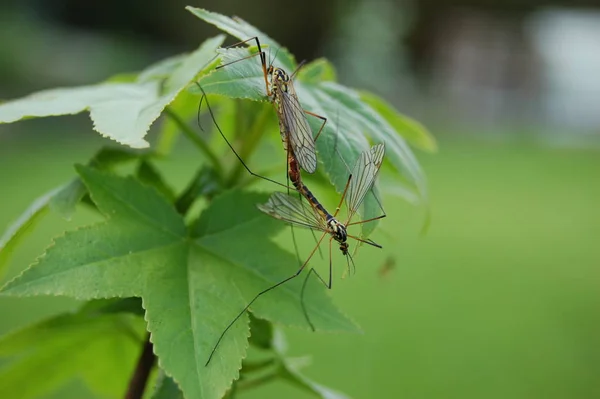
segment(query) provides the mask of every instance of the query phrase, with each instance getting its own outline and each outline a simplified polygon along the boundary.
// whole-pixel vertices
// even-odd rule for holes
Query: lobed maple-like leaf
[[[243,315],[228,332],[209,365],[204,367],[210,352],[224,328],[255,294],[292,274],[297,267],[296,257],[273,244],[269,237],[281,230],[283,225],[259,212],[254,205],[267,199],[265,195],[233,191],[216,198],[188,232],[182,218],[160,193],[134,179],[115,176],[89,167],[79,166],[78,171],[93,201],[107,220],[101,223],[70,231],[59,237],[38,261],[2,289],[1,294],[16,296],[47,295],[62,295],[82,299],[122,297],[141,297],[147,323],[160,367],[177,382],[188,398],[220,398],[236,376],[246,351],[249,332],[247,315]],[[277,323],[307,327],[299,302],[301,280],[276,288],[251,308],[257,316]],[[306,304],[314,325],[323,330],[356,330],[356,326],[342,315],[331,303],[323,288],[316,284],[310,284]]]
[[[135,148],[144,148],[150,145],[144,138],[153,122],[158,118],[166,106],[173,102],[180,92],[202,71],[210,66],[215,57],[215,49],[224,41],[223,35],[206,40],[197,50],[187,55],[175,57],[152,67],[140,74],[135,82],[105,82],[94,85],[46,90],[0,104],[0,123],[9,123],[30,117],[39,117],[76,114],[85,111],[89,111],[95,130],[102,135],[125,145]]]
[[[294,86],[303,107],[307,110],[327,118],[327,124],[316,142],[320,164],[338,192],[343,192],[350,170],[362,151],[367,150],[371,144],[386,142],[386,158],[406,182],[401,188],[414,190],[424,203],[428,201],[427,187],[422,169],[403,137],[422,146],[433,147],[434,143],[424,128],[404,117],[376,96],[358,92],[335,82],[334,67],[322,58],[302,66],[294,80]],[[200,78],[199,83],[205,92],[235,98],[240,98],[258,101],[267,101],[263,72],[258,55],[243,61],[230,63],[256,53],[257,49],[252,46],[248,48],[238,47],[219,50],[222,64],[232,63]],[[232,18],[216,13],[193,7],[186,8],[196,16],[241,40],[256,36],[264,43],[277,48],[271,56],[273,65],[284,68],[290,74],[297,68],[292,56],[283,48],[250,24],[238,18]],[[383,214],[379,204],[372,195],[368,195],[363,205],[361,214],[364,220]],[[323,122],[319,119],[307,116],[313,132],[317,132]],[[377,222],[363,224],[363,236],[368,236],[376,226]],[[200,92],[196,85],[190,87],[190,92]]]
[[[125,391],[129,377],[133,371],[143,337],[143,324],[141,318],[129,314],[119,313],[104,314],[100,313],[94,314],[85,310],[76,313],[57,316],[6,335],[0,338],[0,358],[3,362],[3,366],[0,370],[0,398],[36,398],[53,390],[78,377],[83,379],[93,391],[109,397],[121,396]]]

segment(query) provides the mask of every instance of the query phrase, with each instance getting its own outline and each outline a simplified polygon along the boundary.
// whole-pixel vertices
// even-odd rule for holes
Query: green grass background
[[[488,142],[474,139],[441,137],[439,154],[419,156],[430,183],[432,223],[426,236],[418,236],[424,212],[393,197],[384,198],[388,217],[373,238],[385,245],[383,250],[362,247],[356,260],[357,274],[334,282],[333,296],[336,302],[363,327],[364,335],[333,335],[287,330],[291,355],[312,355],[312,364],[304,371],[316,380],[356,398],[600,398],[600,206],[600,151],[552,148],[525,142]],[[83,143],[72,138],[55,138],[41,142],[4,139],[0,145],[0,228],[5,226],[23,211],[31,199],[72,177],[74,162],[85,162],[103,142],[99,139]],[[69,300],[57,298],[12,299],[0,297],[0,334],[75,304]],[[14,275],[41,253],[53,234],[93,218],[82,210],[70,224],[50,214],[15,256],[9,275]],[[279,382],[241,396],[249,398],[302,398],[311,396]],[[188,162],[162,162],[168,176],[182,182],[193,173],[193,159]],[[81,397],[81,383],[76,382],[54,394],[53,398]],[[377,272],[390,255],[395,259],[395,267],[384,278]],[[336,276],[340,276],[345,265],[336,250]]]

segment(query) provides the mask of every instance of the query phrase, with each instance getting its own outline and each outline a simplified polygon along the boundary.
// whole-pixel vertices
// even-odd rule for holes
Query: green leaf
[[[427,197],[424,175],[416,159],[407,144],[396,132],[389,123],[369,106],[362,102],[357,92],[333,82],[325,82],[318,85],[299,85],[297,89],[299,97],[303,99],[303,103],[314,112],[324,115],[333,115],[337,118],[330,118],[322,134],[323,138],[317,141],[317,147],[330,177],[338,190],[342,190],[346,183],[348,174],[334,151],[334,146],[351,168],[360,152],[368,148],[367,137],[372,143],[384,142],[386,146],[386,157],[400,174],[421,193],[422,199]],[[335,158],[335,162],[326,162],[330,157]],[[334,122],[339,118],[340,123]],[[335,133],[338,128],[340,133]]]
[[[257,318],[250,313],[250,327],[251,335],[249,341],[251,345],[264,349],[269,349],[271,346],[273,338],[273,328],[272,324],[265,320]]]
[[[84,196],[86,192],[86,188],[80,180],[77,178],[59,188],[57,192],[51,197],[48,204],[51,210],[57,213],[66,220],[70,220],[75,210],[76,206]]]
[[[294,57],[283,47],[274,40],[245,21],[238,17],[231,18],[218,13],[208,11],[204,9],[187,6],[186,9],[199,18],[210,24],[214,25],[221,30],[242,41],[249,39],[253,37],[258,37],[262,48],[264,44],[263,51],[267,51],[267,56],[273,56],[277,53],[278,66],[283,68],[290,73],[295,69],[296,65]],[[249,45],[254,45],[256,41],[248,42]]]
[[[162,156],[166,156],[170,154],[182,129],[180,125],[171,117],[163,120],[160,126],[160,130],[158,134],[159,139],[154,147],[156,152]],[[187,90],[183,90],[169,106],[168,109],[173,114],[178,116],[180,120],[184,121],[195,120],[198,112],[199,105],[198,97],[192,94]]]
[[[377,112],[405,139],[411,144],[420,149],[431,152],[435,152],[438,148],[436,140],[426,128],[420,122],[401,114],[396,110],[391,105],[381,98],[372,93],[364,91],[360,93],[360,98]]]
[[[0,104],[0,123],[10,123],[26,117],[37,117],[72,114],[88,110],[96,131],[105,136],[122,144],[137,148],[148,147],[148,143],[144,138],[150,126],[159,116],[162,111],[190,81],[215,58],[215,50],[223,41],[223,35],[208,40],[198,49],[187,56],[162,84],[159,80],[141,81],[134,83],[103,83],[98,85],[48,90],[36,93],[23,98]]]
[[[323,399],[349,399],[346,395],[343,394],[312,381],[303,375],[298,370],[305,362],[301,359],[289,359],[282,359],[282,364],[279,370],[279,376],[308,392],[310,392]]]
[[[36,199],[32,203],[6,231],[0,239],[0,277],[4,274],[12,253],[22,240],[35,226],[47,211],[48,207],[66,220],[70,220],[76,206],[86,193],[86,189],[81,180],[77,178],[64,185],[56,188]],[[120,148],[114,148],[106,147],[97,152],[88,164],[102,170],[110,169],[116,164],[136,159],[140,155]]]
[[[103,147],[96,153],[88,163],[88,165],[100,170],[108,170],[114,166],[120,164],[132,161],[152,155],[152,152],[144,152],[137,150],[132,150],[120,147]]]
[[[269,101],[266,91],[264,76],[259,57],[255,56],[241,62],[237,62],[215,71],[199,79],[199,83],[203,90],[207,93],[222,95],[232,98],[249,99],[255,101]],[[252,53],[246,48],[233,48],[220,51],[222,64],[230,63],[245,57]],[[201,90],[195,84],[189,88],[190,93],[201,94]]]
[[[197,199],[202,196],[212,197],[222,189],[220,184],[219,177],[213,169],[203,165],[196,174],[185,189],[175,201],[175,207],[179,213],[185,215]]]
[[[132,297],[130,298],[121,298],[99,299],[89,301],[84,304],[80,310],[80,311],[84,311],[90,314],[116,313],[129,313],[143,317],[144,313],[141,298]]]
[[[303,82],[310,84],[316,84],[321,82],[330,81],[337,81],[336,72],[334,66],[327,60],[323,58],[319,58],[303,66],[299,71],[298,75],[298,79]]]
[[[306,66],[306,71],[300,73],[294,84],[301,102],[306,109],[328,118],[328,122],[317,143],[321,161],[325,164],[326,170],[339,193],[343,190],[348,176],[348,170],[334,150],[337,149],[350,168],[361,151],[368,149],[368,137],[373,141],[386,141],[387,157],[401,174],[426,198],[424,176],[414,156],[404,141],[386,119],[362,100],[357,92],[331,81],[334,74],[331,67],[323,60],[318,60]],[[206,92],[234,97],[265,101],[264,77],[259,62],[250,59],[246,61],[238,62],[200,79],[200,83]],[[260,31],[244,22],[244,35],[232,28],[237,22],[222,15],[188,7],[194,14],[239,38],[247,38],[254,35],[264,37]],[[246,48],[233,48],[223,51],[223,63],[238,59],[251,54]],[[309,118],[314,132],[320,127],[321,121],[315,118]],[[320,81],[314,76],[324,76]],[[216,24],[215,20],[223,21]]]
[[[65,219],[69,221],[75,210],[76,206],[86,194],[86,189],[80,179],[76,178],[60,188],[56,194],[50,199],[49,203],[50,209],[56,212]],[[109,170],[116,165],[136,160],[141,157],[143,158],[150,153],[143,154],[138,151],[134,152],[123,148],[104,147],[96,153],[87,164],[100,170]]]
[[[147,113],[140,114],[144,108],[151,105],[152,99],[156,99],[159,86],[158,82],[150,82],[145,84],[127,83],[105,83],[93,86],[85,86],[74,88],[65,88],[48,90],[32,94],[26,97],[0,104],[0,123],[10,123],[25,118],[75,114],[88,110],[94,124],[94,129],[102,135],[123,144],[138,148],[147,147],[148,143],[143,139],[150,124],[156,118]]]
[[[296,85],[298,94],[307,108],[315,113],[328,116],[328,122],[316,143],[322,165],[330,180],[338,192],[342,193],[348,180],[349,172],[358,158],[360,153],[368,148],[370,143],[384,142],[386,146],[386,158],[411,186],[419,192],[422,200],[427,201],[427,191],[424,175],[415,157],[405,142],[384,119],[361,100],[356,92],[333,82],[324,82],[316,85],[300,84]],[[381,207],[373,195],[368,195],[363,205],[362,214],[363,220],[382,215]],[[362,236],[367,237],[376,226],[377,221],[362,225]],[[319,122],[309,119],[314,129],[318,129]]]
[[[25,399],[38,397],[47,394],[77,376],[82,377],[94,391],[105,396],[118,397],[125,391],[129,377],[133,371],[142,338],[143,326],[141,318],[125,314],[109,314],[92,316],[83,311],[76,314],[58,316],[12,333],[0,338],[0,357],[8,363],[0,369],[0,397]]]
[[[357,92],[334,82],[335,74],[330,64],[323,60],[317,60],[307,65],[293,82],[301,103],[307,110],[327,118],[328,121],[317,141],[318,158],[323,165],[323,169],[338,192],[342,192],[347,182],[349,171],[361,152],[368,149],[371,143],[386,142],[386,158],[403,179],[402,186],[416,191],[423,202],[428,202],[427,188],[424,175],[416,159],[408,145],[396,130],[399,126],[397,118],[391,118],[387,109],[377,102],[378,108],[374,108],[362,99]],[[258,59],[251,58],[240,62],[237,62],[201,78],[199,83],[207,93],[217,94],[237,98],[266,101],[266,94],[263,73]],[[207,12],[203,10],[191,9],[199,17],[233,35],[244,39],[249,37],[251,33],[263,37],[262,33],[244,22],[244,34],[240,33],[235,21],[221,15]],[[381,215],[381,209],[374,196],[370,195],[366,199],[361,212],[364,220]],[[221,51],[223,64],[249,56],[253,52],[246,48],[234,48]],[[322,123],[320,119],[308,116],[313,132],[317,132]],[[367,236],[376,227],[377,221],[363,225],[363,236]],[[415,130],[419,126],[408,124]]]
[[[138,82],[149,82],[157,80],[166,79],[184,62],[188,55],[186,54],[180,54],[161,60],[151,65],[138,74],[137,79]]]
[[[27,234],[43,216],[47,210],[47,206],[49,202],[56,194],[62,190],[62,186],[49,192],[38,198],[21,214],[17,220],[10,225],[0,239],[0,278],[4,275],[8,265],[10,257],[15,249]]]
[[[177,384],[172,378],[167,376],[163,373],[159,380],[156,389],[152,395],[151,399],[184,399],[183,393]]]
[[[362,206],[362,220],[367,220],[375,218],[384,214],[385,210],[380,205],[381,201],[379,196],[376,199],[375,195],[379,195],[379,190],[375,186],[372,191],[366,195],[364,202]],[[381,220],[377,219],[363,224],[361,224],[362,231],[361,235],[365,238],[370,236],[371,234],[376,228],[380,221]],[[356,247],[363,245],[362,243],[356,242]]]
[[[155,167],[149,162],[143,159],[139,164],[136,175],[139,180],[147,185],[152,186],[160,193],[170,202],[173,202],[175,198],[175,195],[172,188],[166,183],[161,175]]]
[[[203,212],[193,234],[200,237],[195,242],[208,252],[219,254],[231,264],[236,266],[228,271],[230,278],[236,283],[236,291],[242,293],[247,304],[258,292],[294,274],[298,266],[298,261],[294,255],[273,245],[265,232],[279,231],[286,225],[259,212],[255,205],[266,200],[266,195],[252,195],[250,201],[241,201],[237,198],[238,192],[226,195],[212,205],[212,212]],[[302,313],[299,297],[303,276],[289,282],[268,293],[268,299],[258,301],[250,308],[257,317],[287,325],[308,329],[307,323]],[[357,327],[335,308],[329,305],[328,296],[321,284],[307,284],[305,301],[308,312],[317,329],[336,331],[359,331]],[[244,239],[234,239],[230,237],[244,237]]]
[[[266,196],[235,191],[216,198],[202,214],[190,237],[181,217],[169,203],[152,188],[144,186],[132,178],[123,178],[80,166],[78,170],[95,204],[108,220],[104,223],[85,227],[59,237],[36,263],[2,289],[3,295],[62,295],[82,299],[141,297],[146,311],[145,317],[160,367],[179,384],[186,396],[200,399],[221,397],[237,375],[248,344],[248,317],[244,314],[228,332],[207,368],[204,364],[223,329],[256,293],[289,275],[297,265],[295,257],[275,246],[269,237],[280,231],[283,225],[259,212],[254,205],[265,200]],[[257,316],[274,322],[306,326],[299,302],[300,280],[274,290],[252,308]],[[340,330],[356,330],[355,326],[332,305],[325,291],[313,283],[305,304],[319,329]]]
[[[207,93],[218,94],[233,98],[239,98],[257,101],[268,101],[265,84],[264,74],[259,56],[255,55],[247,60],[235,63],[204,76],[200,80],[201,86]],[[269,58],[269,63],[282,68],[291,74],[296,68],[296,63],[292,55],[275,41],[246,22],[237,17],[231,18],[217,13],[187,6],[188,10],[198,17],[239,39],[244,40],[254,37],[258,37],[261,43],[262,50],[267,52],[267,57],[276,57],[272,62]],[[258,50],[253,40],[247,43],[251,47],[235,47],[218,50],[221,57],[221,64],[226,64],[237,61],[252,54],[257,54]],[[189,91],[197,94],[201,92],[198,87],[192,86]]]

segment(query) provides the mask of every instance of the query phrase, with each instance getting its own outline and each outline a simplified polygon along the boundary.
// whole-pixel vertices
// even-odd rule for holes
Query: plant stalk
[[[240,156],[245,162],[254,151],[264,133],[267,122],[271,111],[268,107],[264,107],[260,114],[255,119],[250,133],[244,140],[244,144],[239,153]],[[239,181],[240,177],[244,170],[244,168],[242,164],[238,162],[237,166],[233,169],[228,178],[225,185],[227,187],[231,187]]]
[[[148,333],[144,341],[142,353],[141,353],[137,363],[136,368],[130,380],[128,388],[124,399],[142,399],[150,373],[156,361],[156,357],[153,352],[153,346],[150,340],[150,334]]]
[[[219,159],[206,143],[206,142],[199,137],[181,118],[181,117],[174,112],[170,108],[166,108],[165,112],[177,125],[181,130],[186,137],[203,153],[207,156],[214,169],[217,173],[217,175],[221,178],[223,174],[223,171],[221,163]]]

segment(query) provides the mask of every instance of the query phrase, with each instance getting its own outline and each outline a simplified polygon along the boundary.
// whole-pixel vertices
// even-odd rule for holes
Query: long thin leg
[[[260,55],[261,60],[261,64],[264,57],[266,57],[264,53],[265,52],[258,52],[249,55],[224,64],[219,65],[214,69],[221,69],[241,61]],[[265,70],[266,72],[266,68],[265,66]],[[228,46],[229,47],[224,47],[226,48],[230,47]]]
[[[289,189],[289,186],[281,183],[269,178],[255,173],[248,167],[240,156],[236,151],[230,142],[226,137],[219,126],[216,120],[215,116],[209,103],[206,94],[201,86],[196,82],[203,94],[200,105],[204,99],[205,99],[209,112],[214,124],[221,135],[229,147],[246,170],[253,176],[258,177],[278,185]]]
[[[235,63],[255,56],[260,55],[261,64],[263,72],[266,90],[267,95],[269,98],[272,94],[269,88],[268,77],[266,62],[266,56],[264,51],[262,51],[258,37],[256,36],[245,40],[223,48],[229,48],[234,47],[246,43],[250,41],[255,40],[258,48],[258,52],[250,55],[228,63],[218,66],[214,69],[219,69]]]
[[[373,192],[373,195],[377,202],[383,214],[379,216],[372,218],[360,221],[349,223],[350,218],[346,223],[345,227],[362,224],[381,219],[387,216],[383,208],[381,203],[375,194]],[[382,248],[382,246],[376,243],[370,239],[363,239],[347,234],[347,236],[356,240],[373,246],[378,248]],[[356,254],[356,249],[355,252]]]
[[[290,226],[292,238],[294,248],[298,262],[299,265],[302,266],[302,261],[300,257],[299,250],[296,238],[295,231],[293,225],[290,224]]]
[[[335,218],[339,212],[340,210],[340,208],[344,200],[348,190],[350,182],[352,178],[352,174],[350,174],[344,190],[339,203],[333,216]]]
[[[327,233],[323,233],[317,245],[311,252],[309,256],[299,269],[291,276],[286,278],[266,289],[257,294],[243,309],[229,324],[221,334],[212,350],[210,355],[205,365],[206,366],[209,364],[216,350],[223,338],[227,332],[234,324],[249,308],[257,299],[268,292],[289,281],[293,279],[299,275],[304,269],[316,251],[318,247]]]
[[[379,216],[372,218],[360,221],[350,223],[349,219],[345,225],[347,227],[351,225],[363,224],[369,222],[381,219],[386,217],[387,215],[382,205],[380,200],[377,197],[373,191],[371,191],[372,194],[379,206],[383,214]]]
[[[369,239],[365,240],[352,235],[347,234],[347,237],[354,239],[360,242],[368,244],[378,248],[382,248],[382,246]]]
[[[329,278],[327,283],[314,268],[310,269],[303,283],[301,291],[301,304],[304,315],[313,332],[315,331],[315,328],[309,317],[304,300],[304,294],[307,283],[311,273],[314,273],[319,279],[328,289],[332,289],[332,260],[331,256],[332,250],[332,238],[330,238],[329,243]]]
[[[315,143],[316,141],[320,135],[324,128],[327,122],[327,118],[317,114],[311,112],[307,110],[303,110],[304,112],[305,113],[314,117],[321,119],[323,122],[317,134],[314,138]]]
[[[379,216],[364,220],[350,223],[347,224],[346,227],[353,225],[362,224],[373,221],[381,219],[386,217],[388,215],[384,214]]]
[[[255,36],[239,42],[223,47],[224,48],[226,49],[238,46],[241,44],[243,44],[253,40],[255,40],[256,43],[259,50],[259,51],[263,51],[261,49],[260,42],[257,36]]]

